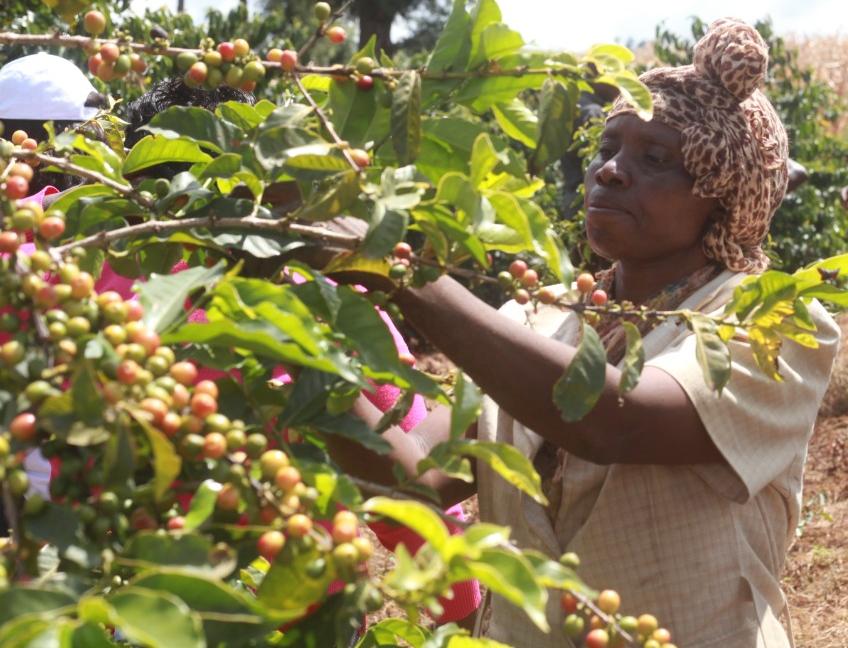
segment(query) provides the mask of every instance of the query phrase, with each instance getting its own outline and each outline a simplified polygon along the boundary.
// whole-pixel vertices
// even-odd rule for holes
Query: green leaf
[[[375,208],[371,223],[360,250],[363,255],[370,258],[381,258],[389,254],[397,243],[403,239],[407,229],[409,220],[408,213],[402,210],[386,210],[379,201],[375,206]]]
[[[468,429],[478,418],[482,404],[482,395],[478,387],[460,371],[458,373],[451,413],[450,436],[451,440],[461,439]]]
[[[174,481],[179,475],[182,467],[182,459],[176,452],[174,446],[170,440],[163,432],[149,424],[143,413],[135,409],[128,409],[131,415],[141,427],[147,436],[153,452],[153,468],[154,472],[153,485],[154,498],[156,502],[161,502],[166,494],[171,488]]]
[[[414,70],[408,70],[403,73],[398,82],[397,89],[392,93],[391,126],[392,143],[400,165],[404,166],[415,161],[419,154],[421,138],[421,79],[419,73]]]
[[[459,439],[437,445],[430,453],[430,457],[442,455],[470,456],[485,463],[502,478],[541,504],[546,505],[547,500],[541,489],[541,480],[531,461],[515,447],[507,444],[481,441],[468,439]]]
[[[186,139],[167,139],[163,137],[145,136],[131,150],[124,161],[122,171],[123,175],[129,175],[159,164],[175,162],[190,163],[204,163],[212,160],[211,156],[201,150],[196,142]]]
[[[594,80],[595,83],[602,83],[613,86],[618,88],[623,98],[636,108],[637,115],[644,120],[651,120],[653,113],[653,109],[652,98],[650,92],[645,85],[640,82],[638,78],[633,72],[627,71],[620,71],[603,75]]]
[[[696,357],[702,369],[705,382],[710,389],[720,393],[729,380],[731,375],[731,358],[729,348],[719,336],[716,323],[711,319],[699,313],[692,313],[689,317],[689,324],[696,338]]]
[[[509,646],[500,642],[491,639],[483,638],[476,638],[464,636],[452,636],[449,641],[446,648],[509,648]]]
[[[465,8],[466,0],[454,0],[451,13],[441,33],[433,50],[428,59],[426,67],[428,71],[464,70],[470,53],[471,41],[471,19]]]
[[[576,353],[564,374],[553,387],[553,399],[566,423],[581,420],[595,405],[605,385],[606,365],[606,353],[596,331],[590,326],[581,321],[582,337]]]
[[[387,618],[369,627],[368,631],[356,645],[356,648],[366,648],[393,647],[398,645],[396,640],[401,639],[413,648],[420,648],[426,638],[425,631],[419,626],[407,620],[398,618]]]
[[[222,485],[218,482],[211,479],[206,479],[200,485],[192,498],[189,510],[185,517],[184,531],[191,531],[199,527],[211,516],[214,511],[218,494],[222,489]]]
[[[540,100],[539,121],[536,149],[528,162],[528,169],[538,176],[547,165],[559,159],[568,149],[571,144],[578,96],[577,85],[570,81],[567,86],[557,80],[549,79],[544,84]]]
[[[254,128],[263,122],[263,117],[255,107],[248,104],[236,101],[228,101],[220,104],[215,108],[215,114],[241,129],[246,131]]]
[[[140,285],[138,292],[140,301],[144,308],[144,323],[150,329],[161,333],[184,312],[185,301],[192,292],[198,289],[210,289],[225,272],[227,266],[223,261],[210,268],[201,266],[190,268],[172,275],[161,275],[153,274],[148,281]]]
[[[475,50],[472,44],[472,55],[468,68],[475,68],[488,61],[494,61],[516,52],[523,47],[524,41],[520,34],[502,23],[487,25],[480,35],[480,46]]]
[[[321,221],[331,219],[338,215],[352,204],[358,198],[360,190],[360,181],[359,174],[355,171],[352,170],[336,175],[328,189],[319,189],[310,197],[303,206],[294,213],[295,217],[307,220]]]
[[[621,377],[619,384],[619,393],[624,394],[635,388],[638,383],[643,367],[645,360],[645,354],[642,342],[642,337],[637,327],[630,322],[623,321],[622,324],[626,337],[626,351],[624,356]]]
[[[194,612],[179,598],[166,592],[155,591],[133,586],[123,588],[112,594],[107,599],[112,609],[110,616],[113,624],[132,642],[159,648],[205,648],[202,624],[198,615]]]
[[[161,569],[154,572],[146,572],[132,581],[131,586],[167,592],[178,597],[199,615],[203,623],[204,635],[209,646],[227,645],[240,645],[267,633],[286,618],[271,613],[253,599],[218,580],[175,569]]]
[[[510,137],[520,142],[531,149],[536,149],[539,127],[538,117],[524,103],[521,99],[516,98],[509,102],[492,106],[493,113],[502,130]]]
[[[431,508],[420,502],[409,500],[397,500],[385,497],[373,497],[363,503],[362,508],[364,512],[387,517],[411,529],[432,546],[435,551],[440,553],[448,540],[450,535],[444,522]]]
[[[505,153],[499,153],[495,148],[488,134],[483,133],[476,138],[472,151],[470,170],[470,181],[472,186],[479,189],[481,185],[488,175],[501,163],[506,163],[507,159]]]
[[[242,162],[241,156],[234,153],[226,153],[215,158],[205,167],[200,175],[200,179],[215,178],[230,178],[240,171]]]
[[[285,613],[291,618],[296,618],[302,615],[309,606],[322,600],[327,596],[327,588],[337,575],[333,561],[328,561],[325,569],[317,576],[307,566],[324,555],[313,546],[305,547],[300,543],[288,542],[284,547],[281,553],[270,567],[261,584],[257,593],[258,601],[273,611]]]
[[[334,173],[343,172],[350,169],[350,167],[346,160],[341,157],[330,154],[331,149],[328,149],[326,153],[322,154],[312,153],[297,153],[289,157],[285,162],[285,166],[290,169]],[[289,152],[294,152],[299,149],[293,149]],[[308,147],[300,147],[305,150]]]
[[[134,567],[154,567],[163,566],[178,567],[192,572],[222,577],[228,576],[236,566],[234,553],[229,549],[223,551],[208,538],[194,533],[168,534],[159,534],[155,532],[139,532],[128,541],[124,555],[131,560]]]
[[[108,487],[123,487],[133,474],[135,459],[135,452],[132,438],[127,428],[121,427],[107,442],[103,460],[105,477],[105,482]]]
[[[232,150],[236,148],[240,134],[238,129],[231,124],[218,118],[215,114],[205,108],[177,106],[173,106],[154,116],[148,124],[141,129],[172,139],[183,137],[195,141],[205,148],[209,149],[216,153],[220,153]]]
[[[782,382],[783,379],[779,372],[779,353],[781,346],[781,339],[774,331],[759,326],[755,326],[748,330],[748,340],[757,365],[768,377],[777,382]],[[725,345],[728,356],[728,367],[730,363],[729,351]],[[729,367],[727,371],[729,379]],[[707,372],[705,368],[705,380]],[[720,393],[720,391],[722,385],[718,387]]]
[[[14,588],[0,591],[0,626],[20,616],[45,612],[50,612],[64,608],[73,608],[76,604],[76,600],[67,593],[56,590],[36,588],[20,584],[16,584]]]
[[[384,455],[389,453],[392,447],[383,437],[370,428],[364,421],[351,415],[345,414],[335,416],[324,414],[310,421],[309,424],[320,432],[341,436],[355,442],[376,453]]]
[[[469,69],[473,67],[472,62],[485,60],[481,55],[484,46],[483,35],[487,28],[501,22],[502,16],[499,6],[495,0],[479,0],[477,4],[474,8],[471,17],[471,45],[470,60],[468,65]]]
[[[482,584],[524,611],[537,627],[544,632],[549,632],[549,627],[545,614],[545,607],[547,600],[547,591],[538,584],[532,566],[517,550],[499,547],[483,550],[479,559],[466,562],[464,566],[470,577],[478,579]]]
[[[67,212],[72,206],[80,201],[84,198],[91,198],[116,195],[116,190],[101,184],[82,184],[59,194],[56,200],[51,204],[51,208],[56,209],[63,212]]]
[[[103,409],[102,396],[99,391],[94,370],[90,362],[82,362],[79,366],[72,379],[71,386],[71,393],[73,401],[74,413],[80,421],[88,425],[94,425],[102,421]]]
[[[503,76],[473,77],[464,82],[452,99],[457,103],[468,106],[478,113],[483,113],[494,105],[510,102],[521,93],[527,90],[534,90],[541,87],[548,77],[544,74],[524,74],[520,76]]]

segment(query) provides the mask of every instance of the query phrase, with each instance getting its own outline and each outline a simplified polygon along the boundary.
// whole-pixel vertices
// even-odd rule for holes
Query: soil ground
[[[805,476],[802,514],[795,541],[788,554],[782,583],[789,602],[796,645],[800,648],[848,648],[848,342],[846,342],[837,361],[831,386],[818,420],[810,444]],[[417,354],[419,369],[446,378],[452,370],[450,362],[440,354],[423,350]],[[371,568],[380,571],[390,570],[393,564],[393,555],[379,547]],[[389,605],[371,617],[370,622],[389,616],[403,616],[400,610]],[[840,318],[844,341],[848,341],[848,315]],[[466,502],[466,511],[476,515],[476,500]]]

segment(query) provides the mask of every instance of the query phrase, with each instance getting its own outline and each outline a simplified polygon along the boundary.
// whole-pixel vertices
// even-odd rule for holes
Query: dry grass
[[[801,38],[790,36],[785,39],[788,46],[798,50],[798,61],[801,66],[811,68],[814,72],[814,77],[827,83],[844,102],[848,103],[848,35],[833,35]],[[837,123],[835,132],[845,134],[848,129],[848,111],[845,111]]]

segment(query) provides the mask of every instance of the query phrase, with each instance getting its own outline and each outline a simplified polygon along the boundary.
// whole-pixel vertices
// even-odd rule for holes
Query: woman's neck
[[[618,301],[627,300],[637,304],[643,303],[671,284],[688,276],[697,270],[711,263],[699,246],[698,251],[686,250],[684,254],[676,254],[659,260],[643,261],[645,260],[622,259],[617,262],[614,289],[614,298]]]

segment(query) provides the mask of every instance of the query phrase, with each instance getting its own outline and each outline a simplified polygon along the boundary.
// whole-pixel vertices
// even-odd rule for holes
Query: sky
[[[724,16],[734,16],[750,22],[769,16],[773,19],[775,30],[780,35],[848,34],[848,10],[846,0],[713,0],[709,2],[689,0],[606,0],[602,2],[557,0],[499,0],[504,22],[521,33],[527,43],[545,49],[581,51],[598,42],[638,43],[652,38],[656,24],[664,22],[676,33],[688,32],[689,16],[697,15],[707,21]],[[214,6],[223,10],[235,6],[238,0],[185,0],[188,11],[197,17],[202,17],[208,7]],[[178,0],[134,0],[134,8],[166,6],[175,8]],[[258,6],[257,0],[249,0],[251,8]]]

